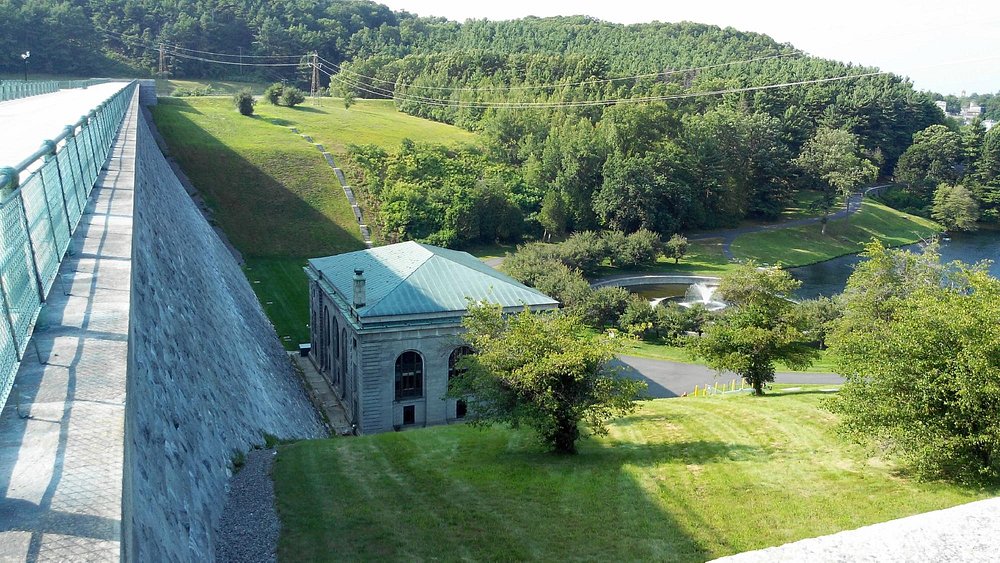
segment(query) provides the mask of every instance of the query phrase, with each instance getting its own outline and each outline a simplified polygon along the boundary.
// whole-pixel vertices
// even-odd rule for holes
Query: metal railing
[[[75,123],[67,126],[57,138],[43,142],[41,148],[16,166],[0,168],[0,409],[5,403],[41,308],[56,278],[61,260],[65,255],[101,169],[107,158],[136,86],[133,82]],[[23,182],[19,183],[21,173],[40,164]]]
[[[85,80],[59,81],[18,81],[8,80],[0,81],[0,102],[28,97],[43,94],[55,92],[62,89],[79,88],[86,88],[89,86],[103,83],[108,81],[108,79],[89,79]]]

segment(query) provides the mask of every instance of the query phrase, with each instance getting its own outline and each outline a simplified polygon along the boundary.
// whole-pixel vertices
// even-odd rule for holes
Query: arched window
[[[463,357],[472,353],[472,349],[467,346],[460,346],[452,352],[449,358],[448,376],[449,380],[458,375],[460,375],[465,372],[465,370],[456,366]]]
[[[469,346],[460,346],[453,351],[449,358],[449,362],[448,377],[450,381],[454,376],[462,375],[466,370],[458,366],[459,361],[465,356],[474,352]],[[464,418],[467,413],[467,404],[463,399],[457,399],[455,406],[455,418]]]
[[[397,359],[395,365],[395,397],[397,401],[422,397],[423,393],[423,364],[421,356],[416,351],[408,351],[401,354]]]

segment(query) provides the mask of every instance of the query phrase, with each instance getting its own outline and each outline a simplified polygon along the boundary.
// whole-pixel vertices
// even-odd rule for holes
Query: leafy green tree
[[[587,336],[583,326],[573,317],[560,314],[533,314],[529,312],[505,316],[498,306],[473,304],[463,322],[466,329],[464,339],[476,352],[465,357],[461,363],[465,372],[449,381],[449,396],[462,398],[469,406],[469,419],[472,424],[485,425],[500,423],[533,428],[544,445],[552,451],[566,454],[575,453],[583,424],[594,434],[605,434],[608,420],[636,411],[636,400],[645,387],[645,382],[617,375],[609,365],[615,350],[615,341],[603,336]]]
[[[935,192],[932,209],[932,218],[942,224],[948,231],[960,230],[967,231],[976,230],[981,208],[970,190],[961,185],[952,186],[947,184],[941,184]]]
[[[942,125],[933,125],[913,135],[913,142],[900,158],[896,166],[894,174],[896,180],[904,184],[912,191],[929,195],[931,190],[942,183],[955,183],[959,178],[958,166],[963,158],[961,136]]]
[[[822,233],[825,234],[827,219],[832,208],[839,198],[849,198],[855,190],[865,184],[875,180],[878,170],[874,164],[862,156],[857,136],[845,130],[820,127],[814,136],[806,142],[798,157],[794,158],[794,163],[814,179],[818,181],[823,193],[820,204],[824,213]]]
[[[233,101],[239,113],[245,116],[251,116],[254,112],[254,106],[256,102],[252,94],[249,89],[245,89],[234,94]]]
[[[559,257],[562,262],[571,268],[574,268],[586,273],[595,271],[607,255],[608,250],[603,239],[597,232],[591,231],[576,232],[562,243],[558,245]]]
[[[845,289],[845,311],[831,338],[830,352],[837,360],[837,370],[847,381],[829,405],[840,416],[841,429],[851,437],[907,464],[919,477],[995,480],[1000,477],[1000,396],[996,375],[1000,369],[1000,330],[996,321],[1000,314],[1000,282],[981,269],[960,264],[942,265],[935,248],[926,249],[922,255],[887,249],[877,242],[866,247],[866,260],[857,266]]]
[[[801,369],[809,366],[819,352],[807,345],[808,339],[795,325],[793,313],[795,305],[790,299],[791,293],[801,284],[787,272],[777,267],[760,269],[752,261],[739,266],[722,277],[717,294],[731,305],[715,321],[706,328],[702,337],[693,341],[693,351],[696,356],[705,360],[709,366],[720,371],[728,370],[735,372],[754,388],[756,395],[764,395],[763,385],[774,380],[775,362],[779,360],[794,369]]]
[[[682,235],[678,234],[674,234],[665,244],[665,254],[668,258],[672,258],[675,260],[675,264],[679,263],[679,260],[685,256],[689,247],[688,239]]]
[[[565,232],[567,223],[567,212],[565,202],[560,194],[555,190],[550,189],[545,194],[539,214],[539,222],[544,229],[543,238],[550,240],[553,235],[560,236]]]

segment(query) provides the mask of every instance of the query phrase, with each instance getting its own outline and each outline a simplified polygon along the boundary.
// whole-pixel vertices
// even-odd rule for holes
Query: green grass
[[[704,363],[694,358],[688,349],[682,346],[669,345],[643,341],[630,341],[620,353],[627,355],[691,364],[702,364]],[[776,364],[776,370],[780,372],[799,371],[810,373],[834,373],[834,358],[828,354],[826,350],[821,350],[819,358],[808,368],[804,370],[791,370],[780,362]]]
[[[343,155],[348,144],[374,144],[393,152],[397,151],[403,139],[448,145],[477,143],[477,135],[453,126],[407,115],[396,111],[393,100],[357,100],[349,109],[345,109],[340,98],[309,98],[301,105],[294,108],[287,108],[259,102],[256,108],[258,114],[276,124],[296,128],[303,134],[307,134],[336,156]]]
[[[687,253],[676,265],[672,259],[661,256],[654,266],[643,268],[631,268],[625,269],[606,265],[601,266],[591,279],[597,279],[614,275],[639,274],[648,274],[652,273],[661,274],[696,275],[717,276],[734,268],[735,264],[728,261],[724,255],[721,238],[714,238],[691,241]]]
[[[192,89],[210,87],[214,95],[231,95],[246,88],[250,88],[254,95],[261,95],[268,84],[249,82],[218,80],[210,80],[206,79],[196,80],[156,79],[156,87],[157,95],[161,97],[168,96],[172,96],[174,91],[179,88]]]
[[[308,341],[308,288],[301,268],[307,258],[325,256],[364,248],[355,217],[332,170],[315,147],[288,129],[295,126],[324,145],[342,162],[342,151],[347,143],[375,143],[393,151],[403,139],[449,143],[475,141],[475,136],[458,128],[397,113],[390,101],[359,101],[347,111],[339,99],[315,98],[294,109],[258,103],[254,117],[239,116],[228,97],[215,97],[162,98],[153,111],[155,121],[171,151],[213,211],[215,219],[247,261],[247,274],[260,300],[287,348],[291,349],[300,342]],[[208,84],[215,88],[236,90],[245,84],[220,82]],[[205,83],[167,81],[164,87],[194,87]]]
[[[238,114],[228,98],[168,98],[152,108],[157,127],[166,139],[170,150],[215,213],[215,217],[238,250],[247,257],[279,257],[321,256],[364,247],[352,212],[334,174],[317,150],[284,128],[277,127],[260,117],[245,117]]]
[[[306,258],[247,258],[244,270],[267,315],[275,326],[279,337],[287,348],[295,348],[299,343],[310,342],[308,279],[303,270],[306,263]]]
[[[751,259],[764,264],[780,264],[790,267],[810,264],[861,251],[863,246],[873,238],[879,239],[889,246],[898,246],[917,242],[941,231],[940,226],[929,220],[894,210],[883,205],[866,200],[861,210],[851,217],[830,222],[825,235],[821,233],[821,224],[746,234],[736,238],[731,247],[734,256],[741,260]]]
[[[767,397],[730,396],[649,401],[639,412],[612,425],[608,437],[584,440],[578,456],[557,456],[541,453],[528,432],[496,428],[483,431],[460,425],[348,439],[308,441],[280,447],[273,474],[282,528],[278,558],[287,561],[394,560],[499,560],[698,561],[844,530],[979,499],[997,493],[938,483],[917,483],[841,440],[834,432],[835,417],[819,407],[824,394],[813,388],[783,393],[779,391]]]

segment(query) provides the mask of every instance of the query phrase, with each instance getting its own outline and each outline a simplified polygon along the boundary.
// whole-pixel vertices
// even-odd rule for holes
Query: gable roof
[[[404,242],[396,244],[322,258],[310,259],[309,264],[334,286],[347,303],[352,302],[354,269],[363,269],[366,282],[366,305],[356,310],[359,317],[366,318],[466,311],[468,299],[499,304],[504,308],[542,306],[549,309],[558,306],[557,301],[495,270],[470,254],[414,242]]]

